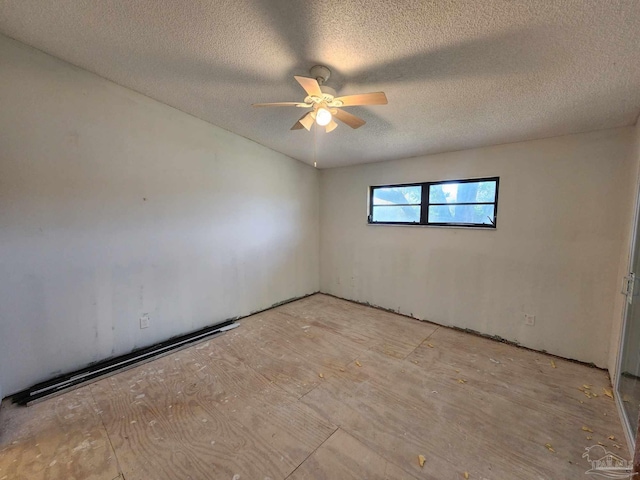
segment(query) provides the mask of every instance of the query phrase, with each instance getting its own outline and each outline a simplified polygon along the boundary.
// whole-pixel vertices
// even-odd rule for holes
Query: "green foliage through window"
[[[496,223],[499,177],[475,179],[370,187],[370,200],[369,223],[450,226],[465,226],[495,228]]]

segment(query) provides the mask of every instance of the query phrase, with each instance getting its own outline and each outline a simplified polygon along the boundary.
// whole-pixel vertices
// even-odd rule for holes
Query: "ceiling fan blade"
[[[334,117],[348,125],[352,128],[356,129],[360,127],[366,123],[364,120],[352,114],[338,108],[339,109],[335,109],[335,113],[333,113]]]
[[[300,118],[294,125],[291,129],[292,130],[296,130],[304,128],[309,131],[314,122],[314,120],[312,117],[311,112],[308,112]]]
[[[359,94],[338,97],[334,99],[342,102],[343,106],[375,105],[384,105],[388,103],[386,96],[384,92],[375,92],[371,93]]]
[[[322,92],[318,83],[316,79],[308,77],[298,76],[294,76],[294,77],[302,87],[306,91],[308,95],[313,96],[322,97]]]
[[[251,105],[254,107],[262,107],[281,106],[294,106],[307,107],[307,105],[303,103],[299,102],[276,102],[274,103],[256,103]]]
[[[311,131],[310,130],[314,123],[315,119],[314,115],[310,112],[306,114],[308,115],[303,116],[299,121],[307,131]]]
[[[332,119],[330,123],[326,125],[325,129],[326,133],[329,133],[335,129],[339,125],[333,120]]]

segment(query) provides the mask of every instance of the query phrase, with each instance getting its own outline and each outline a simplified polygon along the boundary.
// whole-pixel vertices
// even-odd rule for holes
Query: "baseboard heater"
[[[76,388],[84,384],[141,364],[179,349],[185,348],[191,344],[240,326],[232,320],[228,321],[168,340],[143,349],[136,350],[128,354],[95,363],[83,369],[57,377],[51,380],[39,383],[12,396],[14,402],[23,405],[29,405]]]

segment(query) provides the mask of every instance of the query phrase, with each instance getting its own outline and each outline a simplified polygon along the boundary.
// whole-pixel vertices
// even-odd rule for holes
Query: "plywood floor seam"
[[[330,440],[340,429],[341,428],[337,427],[335,429],[327,439],[321,444],[317,447],[311,452],[307,456],[285,479],[285,480],[289,480],[290,478],[294,478],[295,475],[298,470],[304,463]]]
[[[422,340],[418,346],[417,346],[401,360],[405,360],[413,353],[424,344],[427,343],[430,338],[437,332],[439,328],[442,328],[440,326],[429,323],[431,325],[435,327],[435,328],[426,338]],[[420,321],[422,320],[418,320],[416,321]]]
[[[92,400],[94,410],[100,419],[103,428],[109,445],[113,453],[113,457],[115,461],[117,470],[119,472],[117,477],[113,480],[125,480],[124,476],[122,472],[122,469],[118,461],[118,458],[114,448],[110,436],[109,438],[109,433],[99,412],[96,401],[90,388],[89,387],[88,391],[91,397],[91,402]]]
[[[77,479],[121,480],[186,479],[270,480],[333,479],[462,479],[467,471],[470,479],[536,479],[581,478],[590,466],[582,456],[586,447],[600,443],[613,453],[629,458],[614,402],[604,394],[610,383],[604,371],[324,295],[317,294],[241,320],[239,329],[25,409],[3,402],[0,418],[0,480]],[[426,457],[424,468],[418,464],[418,454]]]

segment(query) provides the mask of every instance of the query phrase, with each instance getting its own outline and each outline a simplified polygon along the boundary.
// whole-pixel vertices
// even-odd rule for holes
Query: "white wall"
[[[380,163],[321,171],[321,291],[352,300],[374,304],[441,324],[461,327],[519,342],[524,346],[607,367],[611,322],[619,292],[618,271],[628,220],[628,206],[632,197],[630,177],[636,173],[631,153],[633,127]],[[479,177],[500,176],[497,230],[366,225],[368,186],[372,185]],[[536,315],[535,327],[524,326],[524,313]]]
[[[0,375],[5,396],[55,375],[233,317],[245,315],[284,300],[318,291],[318,175],[315,169],[9,39],[0,36]],[[151,328],[139,330],[139,316],[150,313]]]

